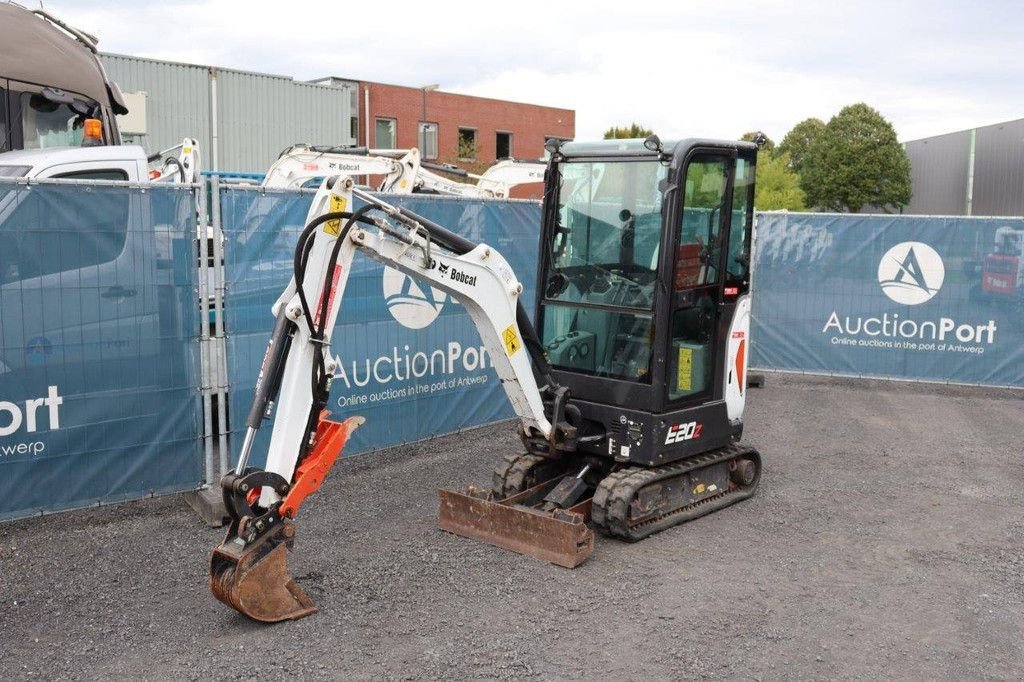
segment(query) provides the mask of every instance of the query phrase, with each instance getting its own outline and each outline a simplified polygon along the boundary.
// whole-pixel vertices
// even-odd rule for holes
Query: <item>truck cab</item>
[[[100,144],[116,145],[121,142],[115,115],[128,112],[117,85],[108,79],[99,61],[95,38],[71,26],[42,10],[29,10],[14,4],[0,2],[0,152],[23,149],[41,149],[81,145],[86,119],[95,119],[101,122]]]

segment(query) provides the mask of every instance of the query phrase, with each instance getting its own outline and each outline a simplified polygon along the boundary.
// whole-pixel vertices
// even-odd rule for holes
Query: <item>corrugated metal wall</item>
[[[912,166],[913,197],[904,212],[908,214],[937,215],[1024,216],[1024,118],[1014,121],[908,142],[904,145]]]
[[[169,62],[121,55],[103,54],[101,58],[108,75],[125,91],[145,91],[147,95],[147,134],[132,141],[142,145],[151,153],[174,146],[185,136],[193,136],[200,142],[204,168],[221,170],[252,172],[264,172],[284,147],[297,142],[340,145],[356,143],[350,133],[351,95],[349,89],[298,82],[288,77]],[[214,96],[217,103],[215,132],[212,103]]]
[[[963,215],[966,211],[970,145],[970,131],[963,131],[906,143],[906,151],[911,163],[911,171],[913,194],[910,202],[904,212],[908,214]]]
[[[221,168],[235,170],[265,171],[285,147],[298,142],[336,145],[355,144],[350,135],[350,93],[348,89],[307,84],[276,76],[220,69],[217,73],[218,123],[220,132]]]
[[[1024,119],[977,129],[973,211],[973,215],[1018,216],[1024,215]]]

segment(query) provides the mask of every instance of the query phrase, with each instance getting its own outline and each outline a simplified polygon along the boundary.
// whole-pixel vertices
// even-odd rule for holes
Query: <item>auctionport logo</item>
[[[447,293],[428,286],[422,286],[409,276],[395,269],[385,266],[383,277],[383,291],[387,306],[394,319],[402,325],[411,329],[422,329],[430,325],[439,315],[447,298]]]
[[[994,344],[998,328],[996,320],[964,322],[943,316],[936,320],[919,320],[901,317],[898,313],[883,312],[869,317],[846,315],[842,316],[834,309],[821,331],[825,334],[831,334],[831,345],[928,351],[983,354],[986,346]],[[932,299],[943,286],[945,271],[941,256],[930,246],[920,242],[903,242],[889,249],[882,258],[878,268],[878,281],[884,293],[894,302],[906,305],[917,305]]]
[[[937,294],[943,283],[945,275],[943,261],[937,252],[929,245],[919,242],[903,242],[889,249],[880,261],[878,269],[878,280],[884,293],[894,302],[907,305],[914,305],[925,303]]]

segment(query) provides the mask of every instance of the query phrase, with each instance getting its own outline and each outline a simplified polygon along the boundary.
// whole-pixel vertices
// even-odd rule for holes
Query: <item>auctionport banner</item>
[[[359,415],[367,420],[345,447],[345,455],[418,440],[514,416],[478,334],[466,311],[451,297],[358,253],[353,263],[337,325],[331,336],[331,350],[342,362],[333,379],[329,409],[335,419]],[[307,192],[259,192],[237,188],[224,188],[221,195],[221,212],[225,234],[226,310],[231,427],[233,435],[243,431],[258,371],[274,321],[270,308],[292,276],[294,248],[313,195]],[[538,202],[481,201],[419,195],[415,197],[388,196],[388,201],[409,209],[477,243],[488,243],[505,256],[524,286],[523,304],[533,310],[540,211]],[[253,464],[262,464],[272,425],[266,420],[253,452]],[[232,437],[233,457],[237,457],[242,438]]]
[[[195,195],[189,188],[162,185],[145,188],[76,182],[46,184],[0,183],[0,520],[197,487],[201,480],[198,334]]]
[[[759,368],[834,374],[1024,387],[1024,220],[1017,218],[987,218],[779,213],[759,213],[756,227],[752,345],[752,365]]]

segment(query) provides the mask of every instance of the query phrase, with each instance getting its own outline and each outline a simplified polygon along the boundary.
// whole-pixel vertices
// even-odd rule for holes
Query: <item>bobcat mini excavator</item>
[[[221,482],[231,521],[226,538],[212,553],[210,584],[216,597],[249,617],[266,623],[304,617],[317,609],[287,572],[286,558],[295,538],[293,521],[303,500],[320,486],[361,416],[331,422],[326,412],[332,376],[338,363],[328,348],[355,254],[361,252],[457,298],[475,324],[518,419],[524,453],[505,457],[497,466],[491,490],[439,491],[441,528],[570,567],[584,561],[592,549],[593,535],[586,522],[609,535],[632,542],[752,496],[759,482],[761,462],[757,450],[738,444],[742,431],[750,313],[750,247],[757,144],[695,139],[664,144],[655,135],[643,140],[552,144],[545,179],[535,324],[518,298],[524,288],[504,257],[488,245],[473,243],[424,218],[357,189],[346,175],[323,180],[295,249],[293,278],[272,309],[276,320],[259,375],[238,464]],[[256,430],[273,413],[273,430],[264,468],[248,467]]]

